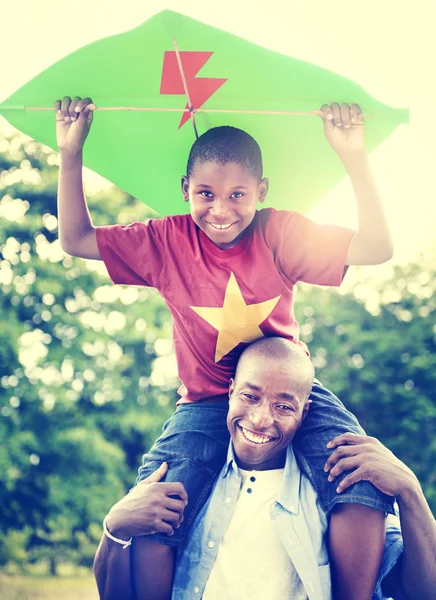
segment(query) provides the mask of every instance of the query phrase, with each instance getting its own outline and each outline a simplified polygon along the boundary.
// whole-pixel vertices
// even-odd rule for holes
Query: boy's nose
[[[231,212],[229,204],[226,200],[215,199],[211,211],[213,215],[222,218],[228,216]]]

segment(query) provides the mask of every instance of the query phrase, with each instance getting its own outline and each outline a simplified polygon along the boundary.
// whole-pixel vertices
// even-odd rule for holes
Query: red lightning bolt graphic
[[[193,108],[199,109],[227,80],[222,78],[196,78],[196,75],[213,54],[213,52],[191,52],[183,51],[179,52],[191,101]],[[185,94],[183,83],[175,51],[165,51],[164,56],[160,93],[165,94],[178,95]],[[190,113],[184,112],[180,122],[179,128],[190,119]],[[185,108],[189,108],[188,103]]]

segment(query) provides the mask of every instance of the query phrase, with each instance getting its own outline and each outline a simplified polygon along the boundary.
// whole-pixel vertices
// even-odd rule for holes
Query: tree
[[[152,444],[175,399],[175,377],[153,368],[171,357],[169,316],[162,300],[154,290],[111,286],[103,265],[71,258],[63,253],[58,242],[56,213],[57,157],[51,150],[21,136],[2,140],[0,192],[0,240],[1,329],[0,336],[0,433],[1,439],[0,462],[0,561],[4,563],[11,557],[20,562],[46,558],[55,572],[57,561],[67,560],[90,565],[101,530],[101,521],[108,508],[133,485],[142,454]],[[141,205],[114,188],[110,193],[89,198],[96,225],[145,218],[146,211],[139,217],[137,213]]]
[[[436,478],[434,468],[436,460],[436,332],[435,318],[436,298],[436,251],[429,251],[419,258],[419,264],[394,267],[391,279],[383,280],[356,278],[358,282],[351,292],[345,294],[302,285],[298,299],[297,314],[301,327],[302,339],[308,343],[319,379],[339,396],[350,410],[355,413],[368,434],[378,438],[384,443],[415,472],[422,484],[433,511],[436,515]]]
[[[0,290],[0,527],[0,564],[47,560],[53,573],[61,560],[90,565],[101,533],[101,521],[107,510],[133,485],[141,456],[157,436],[165,419],[173,411],[177,386],[171,342],[171,320],[162,298],[152,289],[111,285],[103,265],[97,261],[84,261],[64,255],[57,240],[56,197],[58,156],[49,149],[22,136],[0,139]],[[303,338],[309,345],[319,378],[355,413],[369,434],[378,437],[416,472],[436,513],[436,484],[433,465],[436,459],[436,367],[435,340],[436,269],[434,252],[427,254],[415,265],[395,268],[389,281],[358,279],[351,292],[346,293],[301,285],[296,310]],[[88,194],[93,220],[98,225],[143,219],[150,215],[142,204],[113,187],[109,192]]]

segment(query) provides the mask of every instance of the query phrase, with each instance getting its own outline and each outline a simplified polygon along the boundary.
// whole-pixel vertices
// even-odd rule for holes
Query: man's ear
[[[263,203],[266,197],[269,187],[269,182],[268,178],[263,178],[260,183],[259,186],[259,202]]]
[[[312,401],[308,399],[305,404],[303,408],[302,419],[303,420],[304,420],[308,412],[310,405],[312,402]]]
[[[189,202],[189,181],[187,176],[182,176],[181,181],[181,186],[183,198],[185,202]]]
[[[229,382],[229,398],[230,398],[234,390],[235,384],[233,379],[231,378]]]

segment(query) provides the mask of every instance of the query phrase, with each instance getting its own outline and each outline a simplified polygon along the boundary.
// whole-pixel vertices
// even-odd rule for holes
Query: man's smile
[[[245,439],[253,443],[260,445],[268,443],[277,439],[276,437],[270,436],[263,434],[256,434],[238,424],[237,426],[241,431]]]

